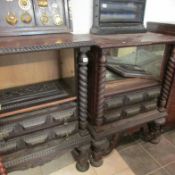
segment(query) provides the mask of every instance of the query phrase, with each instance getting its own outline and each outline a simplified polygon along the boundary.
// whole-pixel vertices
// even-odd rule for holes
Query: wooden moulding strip
[[[76,101],[77,97],[71,97],[64,99],[51,102],[38,105],[37,105],[30,107],[17,110],[4,113],[0,114],[0,118],[4,118],[10,116],[23,113],[27,112],[31,112],[37,110],[49,107],[54,107],[52,106],[58,105],[69,102],[74,101]]]
[[[127,79],[127,81],[123,80],[125,81],[120,81],[120,83],[117,83],[117,81],[113,81],[109,82],[106,83],[105,92],[105,96],[108,96],[121,93],[128,91],[130,91],[140,89],[147,88],[155,86],[160,85],[160,82],[158,82],[154,80],[145,79],[135,78],[130,78],[132,79]]]
[[[139,114],[134,117],[123,119],[119,121],[118,121],[108,124],[99,127],[97,126],[90,126],[89,129],[90,129],[92,134],[94,138],[99,139],[106,136],[119,132],[126,130],[133,127],[141,125],[148,122],[153,121],[160,118],[168,116],[166,112],[160,112],[156,110],[153,111],[147,112],[148,113],[143,113]]]

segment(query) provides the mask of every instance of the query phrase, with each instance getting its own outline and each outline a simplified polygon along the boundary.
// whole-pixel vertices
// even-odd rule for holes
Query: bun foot
[[[89,163],[81,164],[80,163],[76,163],[76,167],[78,171],[83,172],[87,171],[89,168]]]
[[[90,164],[94,167],[100,167],[103,163],[103,161],[101,160],[95,161],[91,156],[90,160]]]

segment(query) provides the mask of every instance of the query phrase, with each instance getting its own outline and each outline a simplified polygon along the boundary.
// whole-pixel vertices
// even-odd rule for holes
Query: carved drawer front
[[[158,98],[160,95],[160,88],[158,87],[159,88],[151,89],[148,91],[146,91],[146,95],[148,99]]]
[[[131,105],[138,104],[155,99],[157,99],[159,97],[160,93],[160,86],[156,86],[158,87],[146,88],[143,90],[132,92],[127,92],[122,94],[116,95],[115,96],[106,98],[105,103],[105,110],[107,110],[119,108],[126,107]]]
[[[106,112],[106,113],[104,117],[105,123],[110,123],[111,122],[120,120],[122,116],[122,111],[120,110],[113,110]]]
[[[144,99],[144,92],[136,92],[138,93],[133,93],[126,95],[125,102],[126,100],[126,104],[134,104],[140,102],[142,102]]]
[[[69,109],[67,106],[64,110],[64,107],[61,111],[60,107],[55,107],[44,110],[37,111],[25,114],[14,116],[10,118],[4,119],[0,122],[0,140],[13,138],[14,137],[26,134],[32,132],[42,129],[47,128],[58,125],[66,124],[69,122],[77,120],[76,109],[76,108],[74,104],[70,105],[69,104]]]
[[[62,138],[68,138],[69,136],[74,134],[78,132],[78,122],[71,122],[71,123],[60,126],[54,127],[36,132],[26,135],[22,136],[6,141],[1,141],[0,144],[0,154],[8,154],[15,151],[31,147],[31,146],[35,146],[37,145],[46,143],[52,140],[54,140]]]
[[[105,107],[108,111],[108,109],[112,109],[120,107],[123,105],[123,97],[112,97],[114,98],[107,99],[105,103]]]
[[[145,111],[150,111],[156,109],[157,107],[157,101],[155,100],[153,101],[147,102],[142,105],[144,111],[147,112]]]
[[[141,111],[141,106],[139,105],[137,106],[135,106],[127,108],[123,110],[123,113],[125,117],[131,117],[140,113]]]

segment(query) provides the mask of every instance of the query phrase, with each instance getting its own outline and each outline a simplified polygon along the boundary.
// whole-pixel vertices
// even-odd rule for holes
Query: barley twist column
[[[97,111],[96,118],[96,125],[99,126],[103,124],[104,114],[104,109],[105,93],[105,88],[106,72],[106,59],[105,54],[106,56],[106,52],[104,49],[102,52],[100,51],[101,52],[99,57],[97,61],[98,65],[97,66],[97,93],[96,91],[97,95],[97,103],[96,110],[97,108],[96,113]]]
[[[168,61],[167,66],[167,68],[165,72],[164,81],[162,87],[161,95],[160,99],[159,108],[160,106],[160,111],[164,111],[165,108],[167,103],[168,99],[172,84],[174,76],[175,70],[175,49],[174,47],[172,55]]]
[[[85,134],[86,133],[87,125],[88,111],[87,113],[88,107],[88,58],[87,54],[86,54],[89,49],[90,48],[81,48],[79,53],[78,56],[78,111],[80,122],[80,128],[81,134]]]

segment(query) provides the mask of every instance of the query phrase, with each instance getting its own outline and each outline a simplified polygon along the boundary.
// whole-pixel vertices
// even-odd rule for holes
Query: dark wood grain
[[[93,41],[91,36],[89,35],[82,35],[62,34],[50,34],[52,35],[29,36],[11,37],[1,37],[0,40],[0,54],[6,54],[15,53],[28,52],[41,51],[58,49],[73,48],[86,46],[90,46],[94,44],[94,41]]]
[[[175,41],[175,36],[160,34],[153,33],[147,32],[147,33],[129,34],[110,35],[101,36],[97,36],[93,35],[93,39],[100,48],[108,48],[123,47],[147,45],[158,44],[174,43]]]
[[[152,87],[160,84],[161,83],[154,80],[146,79],[135,78],[131,78],[129,79],[112,81],[106,82],[105,95],[107,96],[111,96],[115,94],[123,93],[129,91],[135,90],[142,89],[149,87]]]
[[[23,113],[28,112],[30,112],[36,110],[45,108],[50,107],[51,107],[62,104],[68,102],[74,101],[78,98],[74,97],[70,97],[68,98],[63,99],[56,101],[50,102],[38,105],[37,105],[30,107],[25,108],[13,111],[0,114],[0,118],[8,117],[9,116]]]
[[[36,36],[31,36],[9,37],[1,37],[0,46],[0,54],[14,53],[39,51],[55,49],[73,48],[83,46],[95,46],[95,45],[101,48],[110,48],[121,47],[136,46],[143,45],[162,44],[175,43],[175,36],[166,35],[162,34],[151,33],[147,32],[149,33],[130,34],[108,35],[103,36],[91,35],[83,35],[61,34],[55,34]]]
[[[147,30],[151,32],[157,33],[161,33],[169,35],[175,35],[175,24],[171,23],[173,24],[169,23],[164,23],[152,22],[148,22],[147,25]]]
[[[94,137],[97,139],[104,138],[102,137],[108,136],[114,133],[123,131],[128,129],[134,127],[141,125],[148,122],[153,121],[162,117],[168,116],[166,112],[162,113],[161,113],[156,110],[153,111],[141,114],[139,114],[131,118],[125,119],[108,124],[99,127],[99,126],[92,127],[94,126],[90,126],[90,129]]]

